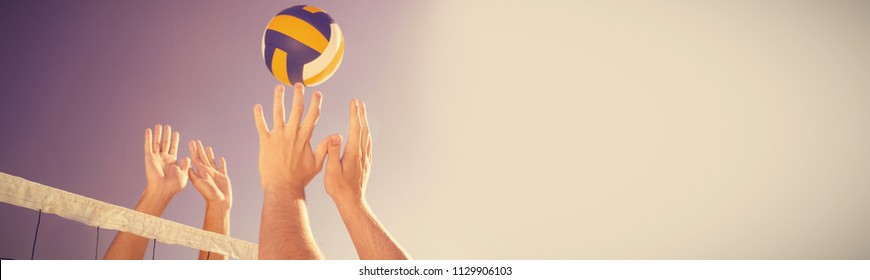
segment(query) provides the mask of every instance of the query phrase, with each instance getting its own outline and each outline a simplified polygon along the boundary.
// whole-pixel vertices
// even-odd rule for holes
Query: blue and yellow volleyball
[[[281,82],[290,85],[300,82],[307,86],[315,86],[325,81],[333,75],[341,63],[344,51],[344,39],[338,24],[324,11],[316,7],[308,5],[301,5],[288,8],[282,11],[270,20],[263,35],[262,46],[262,52],[265,63],[270,72]]]

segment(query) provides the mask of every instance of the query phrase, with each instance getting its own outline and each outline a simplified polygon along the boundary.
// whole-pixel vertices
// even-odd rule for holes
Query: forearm
[[[106,259],[143,259],[146,251],[149,240],[143,237],[133,234],[119,231],[103,258]],[[171,199],[171,196],[150,192],[147,187],[146,190],[141,197],[135,208],[136,211],[155,216],[160,217]]]
[[[338,208],[343,221],[350,235],[356,249],[361,260],[379,259],[402,260],[411,259],[408,255],[390,235],[380,223],[364,199],[351,199],[342,201],[338,200],[334,201]]]
[[[213,232],[224,235],[229,235],[230,225],[230,210],[226,207],[216,206],[208,204],[206,208],[206,212],[203,224],[203,230]],[[227,258],[225,255],[217,254],[213,252],[200,251],[199,256],[199,260],[226,260]]]
[[[304,192],[294,194],[272,191],[266,191],[261,221],[259,247],[259,259],[323,259],[312,235],[309,223]]]

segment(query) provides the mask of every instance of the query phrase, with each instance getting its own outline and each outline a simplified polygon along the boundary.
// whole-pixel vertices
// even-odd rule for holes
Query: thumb
[[[315,160],[315,164],[317,171],[322,170],[323,165],[325,158],[327,154],[328,145],[329,145],[334,135],[330,135],[321,141],[317,146],[314,152]]]
[[[323,142],[328,142],[327,153],[329,158],[327,163],[326,170],[327,173],[340,173],[342,169],[340,155],[341,146],[342,138],[340,134],[333,134]]]
[[[180,168],[182,171],[186,173],[190,171],[189,170],[191,164],[191,160],[189,157],[185,157],[185,159],[181,161]]]
[[[196,170],[197,169],[192,167],[188,169],[187,173],[190,179],[191,178],[196,178],[198,175],[196,171]],[[182,170],[183,172],[183,166],[180,166],[180,167]],[[183,165],[183,160],[182,163]]]
[[[222,174],[227,175],[227,170],[226,161],[224,157],[221,157],[220,161],[221,173],[224,173]]]

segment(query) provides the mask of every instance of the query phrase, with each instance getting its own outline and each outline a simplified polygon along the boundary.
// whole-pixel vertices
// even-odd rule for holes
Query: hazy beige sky
[[[407,164],[418,172],[398,175],[376,165],[369,194],[389,228],[418,258],[587,259],[870,258],[870,147],[870,16],[870,4],[859,1],[506,1],[440,1],[431,4],[427,26],[417,26],[420,43],[409,48],[421,70],[413,77],[396,77],[415,81],[423,118],[406,120],[418,124],[420,138],[409,139]],[[376,145],[376,157],[406,152]],[[400,137],[407,132],[382,129],[380,137]]]

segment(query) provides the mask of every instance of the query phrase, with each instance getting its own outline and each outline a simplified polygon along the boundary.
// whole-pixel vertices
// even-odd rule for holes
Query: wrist
[[[206,212],[203,224],[203,230],[228,235],[229,233],[229,224],[230,216],[229,209],[225,209],[221,207],[217,208],[208,206],[206,208]]]
[[[360,196],[352,195],[336,195],[331,197],[336,206],[340,208],[357,207],[364,207],[367,203],[364,197]]]
[[[228,217],[232,207],[223,202],[206,202],[206,217]]]
[[[164,193],[150,187],[146,187],[146,188],[137,204],[135,209],[140,212],[141,212],[155,216],[160,216],[165,208],[169,203],[174,195],[170,194]]]
[[[290,185],[264,185],[264,193],[265,197],[269,197],[283,200],[288,199],[292,200],[295,199],[300,199],[304,200],[305,198],[304,186]]]
[[[332,186],[327,186],[326,189],[329,196],[337,205],[342,204],[342,205],[347,204],[362,204],[365,200],[363,192],[357,190],[352,186],[348,186],[334,185]]]
[[[177,192],[170,187],[163,184],[157,183],[148,182],[145,189],[143,193],[143,197],[147,197],[154,200],[163,200],[168,201],[172,199]]]

